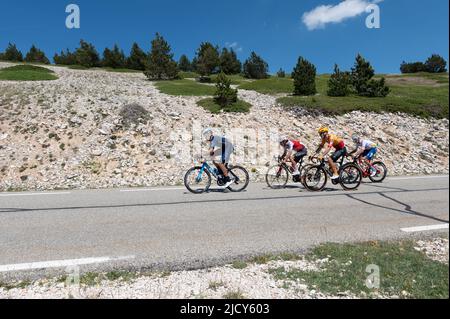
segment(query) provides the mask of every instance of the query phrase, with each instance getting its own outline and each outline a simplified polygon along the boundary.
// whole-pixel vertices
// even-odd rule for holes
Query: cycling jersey
[[[327,144],[331,147],[333,147],[337,150],[341,150],[345,148],[345,143],[343,139],[337,136],[332,134],[328,134],[327,138],[326,138],[322,140],[322,145],[323,147],[326,143]]]
[[[225,164],[229,162],[231,155],[234,151],[234,146],[226,137],[220,136],[213,136],[210,146],[211,149],[216,149],[214,153],[215,158],[216,157],[221,157],[221,162]]]
[[[376,148],[377,146],[377,144],[369,140],[362,140],[358,145],[358,147],[360,147],[364,149],[365,150],[369,150],[373,148]]]
[[[290,140],[286,143],[285,148],[285,150],[289,151],[293,151],[298,152],[302,151],[305,147],[303,144],[298,141],[294,140]]]

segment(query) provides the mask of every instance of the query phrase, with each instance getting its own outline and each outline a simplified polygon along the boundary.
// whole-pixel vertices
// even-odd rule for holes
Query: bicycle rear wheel
[[[304,187],[308,190],[311,191],[322,191],[325,187],[328,179],[327,174],[323,167],[319,166],[315,165],[317,166],[311,165],[313,166],[307,167],[305,168],[303,178],[302,177]]]
[[[234,180],[234,181],[228,188],[230,191],[235,192],[241,192],[245,190],[248,186],[250,180],[249,175],[249,174],[246,169],[240,166],[234,166],[229,169],[229,173]]]
[[[203,174],[200,174],[202,167],[194,167],[189,170],[185,175],[184,180],[185,187],[192,193],[196,194],[200,194],[208,191],[211,185],[211,175],[209,171],[205,170],[204,169]]]
[[[340,171],[340,174],[339,178],[341,186],[346,190],[353,190],[358,188],[362,180],[362,171],[356,164],[350,163],[344,165]]]
[[[280,189],[285,187],[288,182],[289,176],[289,174],[286,168],[281,165],[275,165],[271,167],[267,170],[266,177],[266,182],[269,187],[273,189]]]
[[[370,176],[369,174],[369,178],[372,182],[376,183],[380,183],[383,182],[387,175],[388,170],[384,163],[380,162],[374,162],[372,165],[373,168],[376,169],[376,175],[374,176]]]

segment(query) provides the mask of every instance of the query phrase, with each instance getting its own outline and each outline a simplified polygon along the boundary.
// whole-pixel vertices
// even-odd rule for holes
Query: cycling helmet
[[[279,144],[282,145],[284,144],[289,140],[288,137],[284,136],[281,136],[279,139]]]
[[[328,133],[329,132],[329,128],[324,126],[322,126],[318,131],[319,135],[321,135],[325,133]]]
[[[357,134],[353,134],[352,137],[353,142],[356,144],[358,144],[360,142],[360,138]]]
[[[206,141],[211,141],[213,137],[213,130],[210,128],[205,129],[202,133],[202,135]]]

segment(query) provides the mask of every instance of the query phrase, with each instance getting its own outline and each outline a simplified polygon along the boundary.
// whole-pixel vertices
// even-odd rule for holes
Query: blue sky
[[[299,55],[304,56],[316,65],[319,73],[331,72],[335,62],[346,69],[352,66],[355,55],[359,52],[371,61],[378,73],[398,73],[401,61],[425,60],[431,53],[438,53],[448,60],[449,0],[378,0],[381,11],[381,29],[367,29],[365,23],[368,13],[356,11],[354,7],[374,0],[344,0],[350,2],[350,7],[342,5],[343,0],[287,0],[283,1],[269,0],[229,0],[225,1],[209,0],[168,0],[164,1],[142,0],[113,1],[109,0],[24,0],[0,5],[0,51],[4,50],[9,41],[15,43],[25,53],[33,43],[45,51],[49,57],[64,48],[74,49],[81,38],[94,43],[100,53],[107,47],[117,43],[127,53],[133,42],[138,42],[147,52],[155,32],[160,32],[170,43],[177,59],[183,52],[192,58],[200,42],[209,41],[221,46],[234,45],[241,60],[245,60],[252,51],[256,51],[269,63],[271,72],[275,72],[281,67],[290,72]],[[78,4],[81,10],[81,27],[78,31],[65,28],[65,7],[71,3]],[[305,13],[310,13],[309,25],[302,19]]]

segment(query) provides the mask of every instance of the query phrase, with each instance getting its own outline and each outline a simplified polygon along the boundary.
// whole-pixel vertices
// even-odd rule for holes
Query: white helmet
[[[283,144],[283,143],[288,141],[290,139],[286,136],[280,136],[279,139],[279,144]]]
[[[355,134],[353,134],[352,137],[353,142],[356,144],[358,144],[360,141],[360,139],[359,135]]]
[[[210,128],[206,128],[202,133],[202,135],[206,141],[211,141],[211,140],[213,136],[213,130]]]

